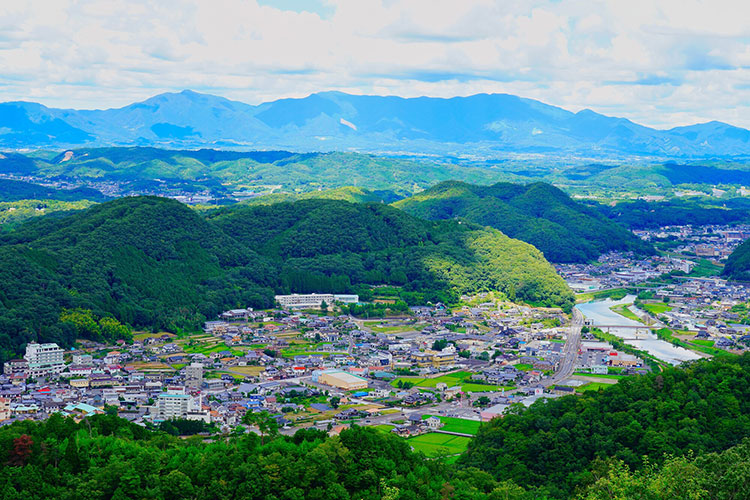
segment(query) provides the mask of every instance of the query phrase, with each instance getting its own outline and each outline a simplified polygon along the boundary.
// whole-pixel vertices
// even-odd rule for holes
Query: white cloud
[[[311,13],[303,9],[304,2],[264,0],[262,6],[251,0],[165,0],[157,3],[145,0],[31,0],[0,3],[0,100],[26,99],[63,107],[108,107],[124,105],[162,91],[191,88],[253,103],[283,97],[297,97],[328,89],[360,93],[449,96],[486,92],[515,93],[572,109],[588,108],[656,126],[669,126],[716,118],[750,128],[750,23],[750,3],[727,0],[564,0],[557,2],[530,0],[507,2],[484,0],[318,0]]]

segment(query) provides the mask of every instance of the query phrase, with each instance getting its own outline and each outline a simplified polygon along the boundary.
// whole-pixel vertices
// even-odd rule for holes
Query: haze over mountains
[[[36,103],[12,102],[0,104],[0,147],[8,149],[23,148],[65,148],[79,146],[133,145],[193,148],[202,147],[249,149],[286,149],[296,151],[329,151],[349,149],[372,152],[413,152],[443,154],[467,153],[490,156],[511,153],[621,157],[639,156],[697,158],[747,156],[750,152],[750,131],[719,122],[712,122],[667,130],[652,129],[622,118],[610,117],[588,110],[575,113],[530,99],[504,94],[484,94],[446,99],[421,97],[413,98],[350,95],[338,92],[322,92],[300,99],[284,99],[256,106],[187,90],[179,93],[166,93],[119,109],[97,110],[53,109]]]

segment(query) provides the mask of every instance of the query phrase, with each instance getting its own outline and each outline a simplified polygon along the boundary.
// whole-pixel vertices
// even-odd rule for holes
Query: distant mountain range
[[[347,150],[372,152],[501,155],[505,153],[519,153],[552,155],[573,154],[607,157],[639,156],[697,158],[750,156],[750,131],[719,122],[712,122],[658,131],[626,119],[606,116],[587,110],[575,113],[530,99],[505,94],[479,95],[451,98],[360,96],[336,92],[317,93],[301,99],[283,99],[254,106],[216,96],[186,90],[179,93],[166,93],[118,109],[98,110],[55,109],[28,102],[8,102],[0,104],[0,148],[68,148],[86,146],[166,146],[171,148],[284,149],[301,152]]]

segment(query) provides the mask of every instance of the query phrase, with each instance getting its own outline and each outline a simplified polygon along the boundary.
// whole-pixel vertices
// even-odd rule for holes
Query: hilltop
[[[634,251],[648,254],[654,250],[624,228],[609,220],[597,211],[573,200],[561,190],[549,184],[538,182],[525,185],[505,183],[499,183],[489,186],[482,186],[453,181],[441,183],[409,198],[395,202],[395,206],[413,215],[432,220],[459,218],[498,229],[509,236],[530,243],[543,252],[546,258],[554,262],[584,262],[593,260],[603,253],[614,250]]]
[[[16,353],[23,344],[33,339],[71,345],[77,333],[58,321],[63,308],[91,310],[96,317],[111,316],[134,327],[156,330],[194,329],[226,308],[240,307],[270,308],[275,293],[304,292],[351,292],[368,285],[385,284],[402,287],[402,300],[415,304],[431,300],[454,301],[459,294],[497,289],[517,299],[570,308],[574,296],[544,257],[530,245],[507,237],[498,231],[450,221],[427,222],[380,203],[351,203],[339,200],[307,200],[263,206],[236,206],[205,213],[205,217],[177,201],[155,197],[130,197],[109,201],[69,215],[35,219],[0,237],[0,348],[4,359]]]

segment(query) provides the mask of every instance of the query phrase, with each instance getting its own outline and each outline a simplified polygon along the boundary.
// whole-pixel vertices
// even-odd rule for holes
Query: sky
[[[318,91],[335,90],[358,94],[449,97],[485,93],[508,93],[536,99],[574,111],[586,108],[660,128],[719,120],[750,129],[750,2],[731,0],[583,0],[531,1],[447,0],[158,0],[7,0],[0,2],[0,101],[20,100],[35,101],[52,107],[97,109],[123,106],[163,92],[191,89],[253,104],[285,97],[302,97]]]

